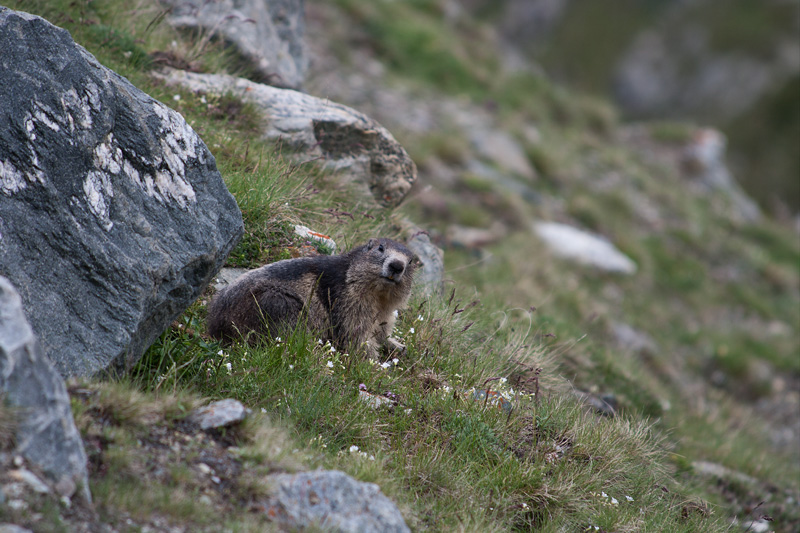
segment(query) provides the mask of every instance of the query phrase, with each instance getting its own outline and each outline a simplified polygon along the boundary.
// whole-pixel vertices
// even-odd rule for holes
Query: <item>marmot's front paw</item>
[[[395,339],[391,337],[388,337],[385,342],[385,346],[387,350],[388,354],[393,355],[402,356],[406,355],[406,346]]]

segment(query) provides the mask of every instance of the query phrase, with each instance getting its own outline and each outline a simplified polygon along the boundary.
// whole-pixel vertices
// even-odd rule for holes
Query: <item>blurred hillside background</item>
[[[769,211],[783,215],[796,214],[800,208],[800,2],[791,0],[620,0],[611,3],[591,0],[461,0],[461,4],[479,17],[494,21],[501,37],[557,80],[577,89],[613,99],[627,120],[658,118],[688,120],[720,129],[727,137],[732,172],[748,193]]]

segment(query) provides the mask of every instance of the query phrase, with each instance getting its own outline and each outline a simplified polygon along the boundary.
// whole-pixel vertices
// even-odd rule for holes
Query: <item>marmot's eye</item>
[[[379,245],[378,250],[379,252],[383,253],[385,249],[383,245],[381,245],[383,244]]]

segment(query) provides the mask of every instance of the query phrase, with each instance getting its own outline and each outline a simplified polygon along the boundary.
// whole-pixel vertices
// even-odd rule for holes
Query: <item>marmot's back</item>
[[[318,330],[340,349],[349,349],[351,345],[368,344],[371,349],[386,339],[394,324],[394,312],[405,304],[409,296],[416,264],[416,256],[402,244],[388,239],[372,239],[366,244],[340,256],[320,256],[280,261],[246,273],[216,295],[208,310],[208,332],[218,339],[231,339],[255,332],[272,338],[296,327],[300,318],[307,317],[308,325]]]

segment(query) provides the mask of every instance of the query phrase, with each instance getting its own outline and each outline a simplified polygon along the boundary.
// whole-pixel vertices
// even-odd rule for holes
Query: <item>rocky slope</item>
[[[246,50],[230,53],[227,38],[214,39],[209,28],[171,33],[166,3],[144,2],[132,13],[109,0],[101,6],[38,7],[141,85],[180,111],[208,144],[244,217],[245,235],[227,262],[248,267],[329,247],[294,235],[297,222],[307,223],[345,247],[376,231],[418,240],[426,274],[449,291],[421,291],[412,312],[399,317],[409,348],[408,360],[360,361],[306,337],[276,339],[266,347],[220,347],[201,335],[207,292],[147,351],[127,384],[72,382],[73,410],[87,450],[94,507],[64,500],[49,512],[57,497],[24,472],[37,472],[2,433],[3,520],[42,530],[55,525],[76,530],[203,530],[306,526],[304,520],[345,531],[360,528],[351,522],[320,523],[325,504],[355,497],[367,522],[419,529],[517,530],[533,528],[723,530],[732,523],[791,532],[800,522],[796,474],[800,469],[800,369],[797,364],[800,279],[796,231],[764,215],[731,178],[720,133],[679,123],[621,124],[610,104],[559,88],[533,66],[508,55],[493,29],[448,2],[392,3],[306,2],[307,22],[281,26],[305,30],[311,62],[302,94],[254,83],[270,79],[254,70]],[[200,430],[191,410],[199,400],[183,392],[243,399],[257,414],[225,429]],[[348,493],[322,493],[329,481],[289,475],[316,466],[344,470],[361,481],[377,481],[396,507],[370,484],[347,485]],[[277,163],[264,153],[275,143],[283,152]],[[198,292],[208,278],[195,275]],[[287,501],[309,504],[290,511]],[[116,228],[130,221],[110,217]],[[114,184],[128,177],[113,173]]]

